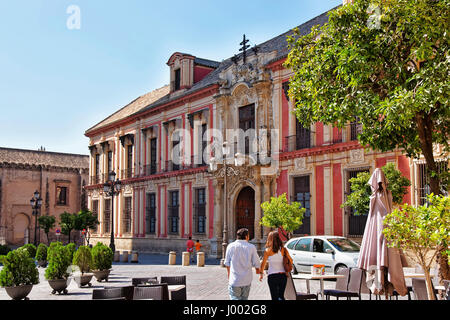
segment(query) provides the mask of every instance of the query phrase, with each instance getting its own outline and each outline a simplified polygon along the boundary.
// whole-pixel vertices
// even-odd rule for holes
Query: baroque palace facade
[[[154,252],[184,251],[187,237],[200,240],[209,256],[221,257],[223,237],[232,242],[237,228],[246,227],[250,230],[251,241],[262,251],[268,230],[260,225],[262,214],[261,203],[286,192],[288,200],[301,202],[307,210],[302,225],[294,234],[331,235],[357,237],[363,235],[366,216],[353,216],[351,211],[340,207],[350,190],[348,180],[362,170],[371,171],[391,161],[413,183],[403,201],[417,204],[423,196],[424,182],[424,165],[404,156],[399,150],[383,153],[365,149],[357,142],[358,122],[352,123],[342,130],[318,123],[308,128],[302,127],[293,114],[294,103],[286,93],[292,71],[283,67],[288,51],[286,38],[290,31],[254,47],[244,48],[241,53],[220,63],[179,52],[173,53],[167,63],[170,68],[170,84],[140,97],[85,132],[90,139],[90,182],[87,188],[90,209],[98,214],[100,223],[91,240],[109,243],[111,228],[111,214],[113,214],[115,241],[117,250],[134,250]],[[111,213],[111,198],[102,192],[109,171],[114,171],[122,182],[121,192],[113,198],[113,213]],[[313,26],[327,22],[327,12],[297,27],[302,34],[307,34]],[[223,141],[231,147],[225,169],[220,156]],[[229,129],[241,129],[247,133],[236,149],[235,131]],[[252,149],[255,144],[265,148]]]

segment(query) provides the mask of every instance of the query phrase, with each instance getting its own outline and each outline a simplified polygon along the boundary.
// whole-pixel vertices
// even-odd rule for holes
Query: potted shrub
[[[48,251],[48,266],[45,272],[45,278],[47,279],[50,286],[53,289],[52,294],[55,294],[57,291],[60,295],[62,293],[67,294],[67,289],[66,289],[70,282],[70,266],[71,264],[69,248],[59,243],[54,244],[52,243]]]
[[[45,244],[41,243],[37,247],[35,259],[36,260],[39,267],[46,267],[47,265],[47,252],[48,248]]]
[[[39,273],[33,259],[29,255],[28,251],[23,248],[19,248],[19,249],[11,251],[5,256],[0,257],[4,266],[0,272],[0,286],[4,287],[8,295],[14,300],[20,300],[24,299],[28,300],[27,295],[31,292],[33,285],[39,283]]]
[[[71,262],[73,260],[73,256],[76,250],[76,246],[75,243],[69,243],[65,246],[68,248],[69,252],[69,258]]]
[[[86,285],[91,286],[90,282],[93,276],[93,273],[89,273],[92,263],[92,257],[91,250],[89,246],[80,246],[74,254],[73,260],[73,264],[78,267],[81,274],[74,276],[74,279],[78,285],[79,288]]]
[[[37,249],[35,245],[31,243],[28,243],[21,247],[22,248],[26,249],[28,251],[29,255],[29,257],[34,259],[35,258]]]
[[[111,249],[99,241],[92,249],[92,257],[93,261],[92,266],[93,270],[92,271],[98,282],[104,280],[108,281],[108,277],[110,273],[112,265],[113,257],[113,253]]]

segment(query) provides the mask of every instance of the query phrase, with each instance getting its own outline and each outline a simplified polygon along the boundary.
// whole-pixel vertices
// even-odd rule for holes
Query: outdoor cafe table
[[[292,275],[293,280],[294,279],[301,279],[306,280],[307,292],[309,295],[310,291],[310,280],[320,280],[320,293],[323,300],[324,294],[324,283],[323,283],[325,279],[332,279],[345,278],[345,275],[338,275],[329,273],[329,274],[318,275],[308,274],[299,274],[301,273]]]
[[[170,300],[172,300],[171,293],[175,291],[181,290],[181,289],[185,288],[185,285],[168,285],[169,294],[170,298]]]

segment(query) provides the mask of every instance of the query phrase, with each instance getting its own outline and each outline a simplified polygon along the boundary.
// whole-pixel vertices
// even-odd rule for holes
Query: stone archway
[[[19,213],[14,217],[13,232],[13,243],[16,244],[24,244],[29,241],[29,235],[30,221],[29,217],[25,214],[23,213]]]
[[[250,240],[255,237],[255,232],[254,228],[255,222],[255,192],[253,188],[247,186],[242,188],[237,197],[234,211],[236,215],[235,220],[236,226],[236,230],[239,230],[241,228],[247,228],[249,231]]]

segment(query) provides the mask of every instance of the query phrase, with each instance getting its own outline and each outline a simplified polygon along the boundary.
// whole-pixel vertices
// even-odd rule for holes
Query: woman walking
[[[269,263],[268,272],[268,284],[272,300],[285,300],[284,295],[288,276],[284,268],[283,259],[284,254],[290,261],[292,264],[292,259],[287,250],[283,247],[283,243],[279,235],[278,231],[273,231],[269,233],[266,244],[266,248],[260,269],[260,276],[259,280],[262,281],[264,269],[267,262]]]

